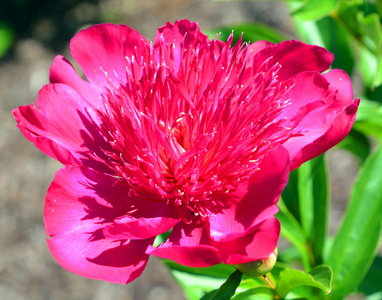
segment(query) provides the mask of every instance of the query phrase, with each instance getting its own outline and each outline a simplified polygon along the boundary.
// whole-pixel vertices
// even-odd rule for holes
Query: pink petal
[[[346,106],[352,103],[354,98],[353,97],[353,90],[350,78],[348,74],[344,71],[339,69],[334,69],[322,75],[327,79],[330,84],[329,89],[333,91],[337,91],[337,94],[335,103],[337,107],[341,107]]]
[[[102,157],[104,157],[103,149],[109,149],[109,145],[101,135],[99,127],[100,121],[96,112],[93,108],[89,107],[85,101],[77,92],[67,85],[61,84],[50,84],[43,87],[40,91],[35,105],[22,106],[14,110],[13,113],[20,129],[27,138],[34,143],[42,151],[46,154],[58,160],[65,165],[73,165],[77,166],[81,164],[107,172],[109,170]]]
[[[78,168],[68,167],[58,171],[47,193],[44,212],[46,233],[49,237],[47,241],[50,250],[55,258],[63,267],[72,272],[88,278],[104,280],[115,283],[127,283],[138,277],[145,267],[149,256],[145,253],[147,246],[153,243],[154,238],[142,240],[117,240],[105,239],[102,231],[104,224],[112,221],[117,217],[126,213],[131,207],[131,202],[137,202],[130,200],[126,186],[113,186],[115,179],[87,168]]]
[[[276,44],[267,41],[261,40],[260,40],[248,45],[249,50],[252,57],[260,51],[268,47],[272,47],[276,45]]]
[[[272,217],[272,218],[267,219],[258,225],[253,233],[238,239],[226,242],[214,243],[214,245],[219,251],[219,256],[222,261],[227,264],[241,264],[265,258],[271,254],[277,246],[280,230],[280,223],[276,218]]]
[[[178,223],[179,223],[180,219],[168,217],[141,218],[135,218],[131,216],[127,215],[125,216],[115,219],[114,223],[104,228],[103,232],[106,238],[121,239],[145,239],[151,237],[156,236],[168,231]]]
[[[51,83],[62,83],[67,85],[73,88],[84,100],[90,107],[100,108],[102,102],[99,94],[99,90],[94,86],[88,82],[82,79],[77,73],[71,64],[67,59],[60,55],[56,56],[50,69],[49,76]]]
[[[167,46],[167,50],[165,54],[164,52],[166,64],[172,69],[178,70],[180,62],[182,58],[183,50],[191,47],[195,48],[199,45],[207,42],[207,36],[201,33],[199,26],[196,22],[191,23],[190,20],[185,20],[177,21],[173,24],[168,22],[163,26],[159,28],[155,37],[155,41],[154,46],[158,50],[162,44],[162,47]],[[222,45],[218,41],[216,46]],[[170,46],[173,44],[175,46]]]
[[[306,111],[304,115],[298,117],[300,120],[295,130],[296,135],[291,137],[283,144],[289,152],[291,157],[291,168],[295,169],[303,163],[321,154],[341,141],[349,132],[354,122],[359,100],[353,101],[353,94],[350,79],[346,73],[340,70],[332,70],[323,76],[319,74],[309,73],[303,73],[295,77],[295,86],[284,97],[292,99],[291,105],[284,111],[283,116],[291,117],[290,116],[304,112],[301,108],[302,103],[308,103],[313,101],[322,100],[324,105],[310,111]]]
[[[285,107],[282,113],[278,118],[281,119],[286,117],[288,120],[299,119],[298,115],[301,111],[305,115],[312,110],[308,108],[314,103],[315,103],[313,110],[319,108],[321,110],[327,106],[327,104],[331,104],[333,96],[329,89],[329,83],[324,76],[317,72],[301,72],[286,82],[285,83],[286,86],[293,86],[283,96],[282,100],[286,102],[289,98],[290,104]]]
[[[259,69],[262,64],[267,61],[266,65],[270,67],[274,66],[275,64],[279,64],[281,67],[277,74],[279,82],[286,80],[303,71],[316,71],[321,72],[327,70],[330,66],[334,58],[334,55],[321,47],[305,44],[298,41],[292,40],[290,41],[284,41],[272,47],[268,47],[261,51],[254,57],[255,65],[255,69]]]
[[[227,241],[248,235],[258,224],[271,217],[279,211],[275,204],[278,200],[288,180],[289,170],[289,157],[288,153],[284,147],[280,145],[278,147],[268,152],[259,165],[259,171],[256,171],[250,179],[248,188],[242,199],[236,204],[231,201],[231,207],[224,209],[219,213],[209,218],[211,238],[215,241],[220,242]]]
[[[149,246],[146,252],[148,254],[158,256],[158,257],[170,259],[180,264],[192,267],[208,267],[217,264],[221,262],[218,257],[219,255],[217,249],[212,246],[208,236],[201,221],[194,219],[190,225],[183,222],[176,225],[173,229],[167,241],[156,248]]]
[[[355,119],[360,100],[356,99],[354,102],[346,107],[341,111],[333,116],[333,117],[330,121],[326,121],[321,128],[317,128],[309,130],[309,134],[292,138],[287,141],[284,145],[290,152],[292,157],[291,164],[291,170],[299,167],[302,163],[320,155],[343,140],[350,131]]]
[[[140,33],[124,25],[104,24],[99,24],[81,31],[71,40],[70,48],[72,56],[78,63],[84,72],[89,81],[99,86],[108,85],[109,81],[120,83],[126,83],[126,68],[127,62],[126,57],[130,58],[134,55],[135,59],[140,59],[146,43]]]

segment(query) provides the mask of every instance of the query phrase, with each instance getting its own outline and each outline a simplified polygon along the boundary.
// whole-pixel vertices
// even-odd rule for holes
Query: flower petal
[[[260,51],[268,47],[272,47],[276,45],[276,44],[264,40],[261,40],[257,41],[248,45],[248,47],[250,54],[252,57]]]
[[[291,105],[287,107],[281,117],[285,116],[289,117],[294,113],[297,117],[297,114],[302,112],[303,103],[311,103],[315,101],[321,100],[324,104],[310,111],[306,111],[303,116],[298,117],[300,120],[296,128],[292,137],[283,144],[289,152],[291,157],[291,168],[295,169],[303,163],[321,154],[341,141],[349,132],[355,120],[359,100],[353,101],[353,97],[351,84],[349,76],[344,72],[340,70],[332,70],[323,76],[317,73],[300,73],[294,80],[294,86],[284,97],[292,99]]]
[[[136,59],[140,59],[144,49],[145,40],[138,31],[132,29],[125,25],[105,24],[99,24],[81,31],[71,40],[70,46],[70,50],[73,57],[78,63],[84,72],[89,81],[100,87],[104,85],[108,85],[109,81],[126,83],[126,68],[127,62],[126,57],[130,58],[134,55]]]
[[[115,219],[114,223],[104,228],[103,232],[106,238],[121,239],[145,239],[150,237],[154,237],[163,233],[169,230],[177,224],[181,220],[176,218],[167,217],[141,218],[135,218],[129,215],[128,215]]]
[[[213,244],[219,251],[219,256],[222,261],[227,264],[240,264],[266,258],[268,256],[273,252],[277,245],[280,231],[280,223],[276,218],[272,217],[272,218],[267,219],[258,225],[252,234],[231,241],[216,243]]]
[[[190,20],[183,20],[177,21],[173,24],[168,22],[163,26],[159,28],[155,37],[155,41],[154,46],[156,49],[163,48],[166,44],[167,51],[163,54],[167,65],[172,69],[179,70],[179,66],[183,55],[183,50],[192,47],[196,49],[197,46],[201,44],[207,43],[207,36],[201,33],[199,26],[196,22],[191,23]],[[216,47],[221,46],[222,43],[220,41],[215,43]]]
[[[49,72],[50,83],[62,83],[67,85],[73,88],[82,98],[86,103],[92,107],[99,108],[102,104],[102,102],[99,93],[99,89],[97,92],[97,88],[90,83],[82,79],[77,73],[71,64],[67,59],[60,55],[55,57],[55,58]]]
[[[210,226],[210,233],[211,237],[214,241],[221,242],[239,238],[252,232],[253,228],[266,219],[271,217],[279,211],[275,204],[276,204],[288,180],[289,170],[289,157],[288,153],[284,147],[280,145],[266,154],[259,166],[259,170],[254,173],[250,179],[246,194],[236,203],[232,203],[231,207],[224,209],[219,213],[209,218]]]
[[[153,243],[154,238],[142,240],[113,240],[104,238],[102,230],[104,223],[110,222],[118,216],[125,214],[131,204],[126,186],[113,186],[114,179],[109,176],[103,175],[87,168],[79,168],[67,167],[58,171],[47,193],[44,212],[46,233],[49,237],[47,241],[50,250],[57,261],[65,268],[79,275],[90,278],[104,280],[115,283],[127,283],[139,276],[145,267],[149,256],[145,253],[147,246]]]
[[[284,41],[272,47],[268,47],[260,51],[254,58],[254,68],[259,69],[264,62],[267,61],[266,65],[269,69],[276,64],[280,65],[280,69],[277,74],[279,82],[286,80],[303,71],[316,71],[320,72],[328,70],[334,58],[334,55],[321,47],[310,45],[294,40],[289,41]]]
[[[192,267],[208,267],[220,263],[219,256],[217,249],[211,245],[211,243],[205,231],[204,226],[201,221],[195,219],[189,224],[182,222],[176,225],[173,229],[167,241],[163,243],[156,248],[149,246],[146,252],[148,254],[158,256],[158,257],[170,259],[180,264]]]
[[[63,84],[50,84],[44,86],[40,91],[35,105],[22,106],[14,110],[13,113],[20,129],[27,138],[34,143],[42,151],[46,154],[58,160],[65,165],[85,165],[105,172],[110,171],[105,163],[103,150],[111,148],[105,140],[100,132],[99,125],[101,122],[96,112],[93,108],[88,106],[84,99],[72,88]]]

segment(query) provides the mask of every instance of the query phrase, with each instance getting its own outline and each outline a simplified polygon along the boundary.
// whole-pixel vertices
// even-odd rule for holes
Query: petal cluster
[[[82,276],[114,282],[127,283],[138,277],[144,269],[150,255],[167,258],[188,266],[203,267],[220,263],[241,264],[265,258],[274,251],[281,227],[274,215],[277,211],[276,203],[288,179],[289,172],[333,146],[345,137],[353,124],[359,101],[353,101],[352,87],[348,75],[339,69],[326,72],[334,57],[325,49],[295,41],[287,41],[277,44],[260,41],[252,44],[232,43],[232,35],[226,43],[201,34],[198,24],[183,20],[159,28],[154,43],[146,40],[136,31],[124,25],[104,24],[93,26],[78,33],[71,41],[70,51],[88,79],[84,81],[64,57],[57,55],[50,70],[50,83],[41,89],[35,104],[20,107],[13,112],[21,132],[43,152],[62,163],[65,167],[58,171],[47,193],[44,214],[48,245],[54,257],[63,267]],[[155,237],[170,230],[169,238],[157,247],[153,247]]]

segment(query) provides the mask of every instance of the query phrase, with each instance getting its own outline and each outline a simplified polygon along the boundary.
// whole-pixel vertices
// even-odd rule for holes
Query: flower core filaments
[[[186,209],[197,215],[205,216],[213,214],[210,208],[221,204],[212,194],[232,194],[230,200],[235,201],[234,193],[239,185],[245,183],[258,168],[260,158],[271,148],[287,139],[292,133],[292,129],[286,126],[286,119],[279,116],[289,101],[281,98],[290,87],[277,81],[278,64],[268,65],[269,59],[257,69],[251,65],[251,49],[245,44],[241,44],[241,39],[232,47],[232,34],[227,43],[223,46],[215,39],[208,43],[185,48],[185,37],[180,45],[160,43],[156,49],[148,41],[143,54],[126,57],[127,84],[114,85],[111,79],[103,94],[105,106],[100,112],[104,122],[102,130],[113,149],[105,151],[120,183],[126,183],[132,187],[130,192],[137,193],[154,201],[164,200],[182,210]],[[214,50],[218,47],[223,47],[219,57]],[[206,206],[206,200],[213,204]],[[179,61],[175,52],[178,51]]]

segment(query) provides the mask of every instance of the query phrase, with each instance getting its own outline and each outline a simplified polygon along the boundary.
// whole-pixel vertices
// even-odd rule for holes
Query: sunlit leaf
[[[293,244],[298,248],[303,248],[306,241],[306,236],[302,228],[294,216],[290,213],[286,207],[282,198],[278,201],[279,212],[275,215],[279,220],[281,224],[281,234],[286,238]]]
[[[234,265],[220,264],[209,267],[200,268],[188,267],[167,259],[162,259],[163,262],[172,270],[176,270],[187,273],[197,275],[207,276],[211,277],[222,278],[226,278],[235,271],[235,269]]]
[[[336,6],[338,2],[338,0],[306,0],[304,4],[300,8],[293,12],[292,11],[292,16],[296,18],[298,18],[302,20],[317,20],[328,15],[333,11]]]
[[[242,273],[236,269],[221,286],[218,290],[209,293],[200,299],[203,300],[229,300],[235,294],[236,290],[240,283],[242,278]]]
[[[268,300],[274,299],[274,291],[272,288],[264,286],[259,286],[252,289],[246,290],[245,292],[239,293],[232,298],[232,300],[250,300],[254,299],[258,300],[263,299],[270,299]]]
[[[309,286],[317,288],[322,290],[326,293],[330,293],[331,289],[332,272],[330,267],[322,265],[314,268],[308,273],[299,270],[293,269],[286,269],[280,272],[276,287],[276,294],[280,297],[284,297],[288,292],[297,287],[302,286]]]
[[[367,135],[371,135],[379,138],[382,133],[382,105],[377,102],[373,101],[369,101],[363,98],[359,106],[357,114],[356,121],[354,124],[353,128]]]
[[[342,26],[331,17],[326,17],[316,22],[319,31],[322,37],[324,47],[335,55],[335,58],[332,64],[331,68],[337,68],[342,69],[350,75],[352,75],[355,64],[355,53],[354,49],[355,43],[351,43],[351,37]]]
[[[207,293],[208,293],[212,290],[216,289],[223,284],[225,280],[224,278],[220,278],[208,276],[198,276],[194,274],[173,269],[172,268],[171,273],[175,279],[181,287],[185,294],[188,300],[198,300],[202,297]]]
[[[367,272],[376,254],[380,239],[382,223],[382,178],[381,174],[382,166],[382,147],[380,146],[378,150],[368,158],[361,168],[359,175],[353,187],[348,208],[343,221],[328,256],[326,263],[332,267],[334,275],[333,288],[331,299],[341,299],[346,295],[356,289]]]
[[[328,206],[330,196],[328,174],[324,155],[322,155],[305,163],[298,169],[298,180],[299,204],[302,227],[307,235],[309,246],[308,251],[311,250],[310,257],[312,266],[322,264],[322,254],[324,246],[327,228]]]
[[[370,51],[377,59],[377,63],[373,77],[373,81],[372,85],[375,86],[382,84],[382,27],[378,13],[370,13],[366,15],[363,7],[362,6],[362,1],[352,0],[354,1],[342,1],[337,11],[332,15],[356,40]]]

